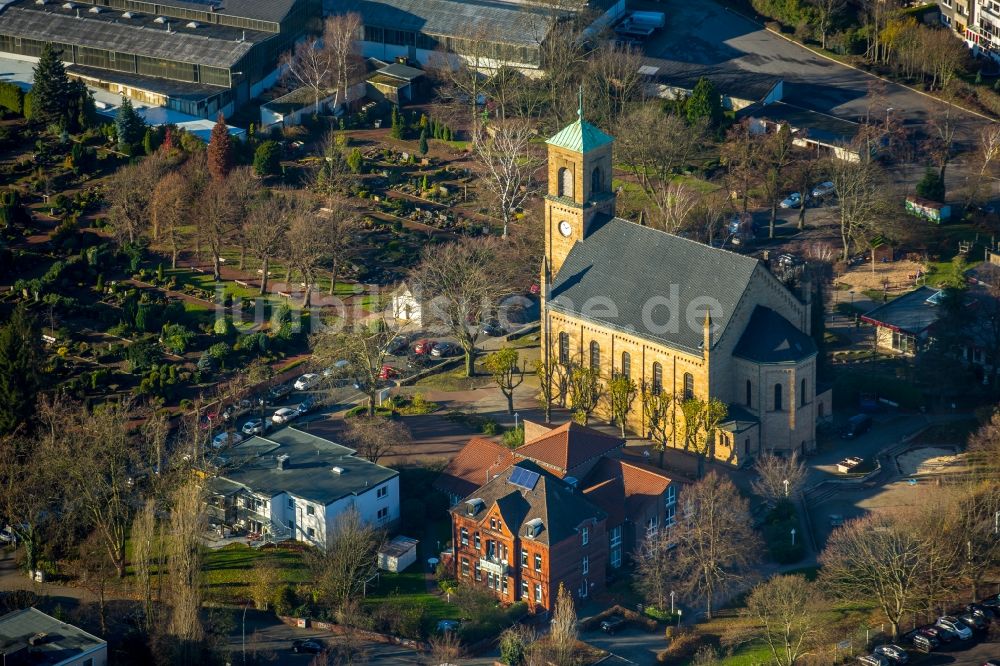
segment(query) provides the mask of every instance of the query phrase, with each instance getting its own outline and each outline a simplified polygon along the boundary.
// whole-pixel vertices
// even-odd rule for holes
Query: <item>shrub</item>
[[[667,658],[674,660],[680,660],[692,658],[701,645],[702,642],[698,635],[691,631],[683,631],[674,635],[664,653]]]
[[[496,435],[499,429],[497,422],[491,419],[485,419],[482,424],[482,433],[486,435],[491,436]]]
[[[254,153],[253,164],[254,171],[259,175],[263,176],[280,174],[281,168],[281,146],[275,141],[269,140],[260,144]]]
[[[226,316],[216,319],[213,328],[215,334],[224,337],[229,337],[236,334],[237,331],[230,317]]]
[[[273,607],[276,615],[283,616],[289,615],[298,605],[298,601],[295,592],[291,586],[286,584],[278,588],[275,592],[273,603]]]
[[[209,356],[217,360],[223,361],[231,354],[232,348],[227,342],[220,342],[211,345],[207,351]]]

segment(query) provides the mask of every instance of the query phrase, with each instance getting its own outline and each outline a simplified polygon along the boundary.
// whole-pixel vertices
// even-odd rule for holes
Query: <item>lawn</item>
[[[381,572],[375,589],[368,591],[363,603],[365,607],[370,609],[385,601],[391,595],[396,601],[421,607],[424,613],[424,628],[430,633],[441,619],[455,619],[457,610],[446,601],[445,596],[428,591],[425,577],[418,562],[402,573]]]
[[[274,557],[278,563],[283,576],[282,584],[294,584],[309,581],[309,575],[301,551],[280,548],[268,549],[256,549],[240,544],[232,544],[219,549],[205,550],[202,570],[206,598],[213,601],[225,603],[237,603],[249,597],[249,575],[255,563],[266,557]]]
[[[163,275],[167,278],[174,277],[178,288],[187,285],[193,286],[214,293],[216,289],[220,285],[235,298],[253,298],[258,295],[256,289],[239,286],[234,282],[229,281],[215,282],[211,273],[202,273],[189,269],[166,269]]]

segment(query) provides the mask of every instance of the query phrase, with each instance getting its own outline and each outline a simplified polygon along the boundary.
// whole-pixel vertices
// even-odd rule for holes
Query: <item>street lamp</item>
[[[789,480],[785,479],[783,480],[784,488],[784,492],[786,499],[789,495]]]
[[[514,429],[516,430],[518,429],[519,417],[519,413],[515,411],[514,415],[515,423]]]
[[[678,608],[677,611],[677,625],[678,629],[681,622],[682,610]]]
[[[994,534],[996,535],[1000,534],[1000,511],[995,512],[995,517]]]
[[[888,128],[890,114],[894,111],[894,107],[888,107],[886,110],[886,125]]]
[[[791,544],[794,548],[795,544],[796,530],[795,528],[791,528],[790,532],[791,536]]]
[[[250,603],[249,601],[245,604],[242,616],[242,655],[244,666],[246,663],[245,638],[245,624],[246,612]]]
[[[675,614],[675,592],[671,590],[670,594],[671,608],[671,614]],[[997,513],[1000,514],[1000,512]]]

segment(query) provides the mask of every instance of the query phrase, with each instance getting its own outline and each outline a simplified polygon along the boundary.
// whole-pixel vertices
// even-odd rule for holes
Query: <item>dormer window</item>
[[[475,516],[485,505],[484,500],[477,498],[470,500],[466,502],[466,510],[468,516]]]
[[[527,522],[525,526],[525,536],[532,539],[536,538],[542,531],[543,524],[540,518],[536,518]]]

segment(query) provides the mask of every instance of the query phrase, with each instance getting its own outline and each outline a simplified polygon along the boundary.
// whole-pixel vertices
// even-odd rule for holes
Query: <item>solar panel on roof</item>
[[[533,490],[538,480],[540,475],[536,472],[519,467],[515,467],[510,477],[510,482],[515,485],[522,487],[528,490]]]

